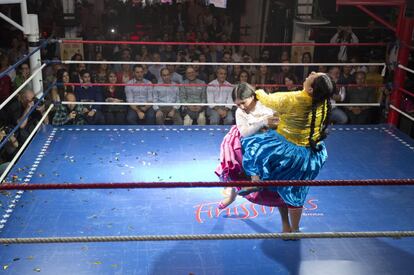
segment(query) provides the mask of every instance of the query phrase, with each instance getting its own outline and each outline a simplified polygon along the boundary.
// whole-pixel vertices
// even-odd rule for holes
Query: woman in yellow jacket
[[[256,97],[263,105],[276,111],[279,117],[279,123],[276,130],[271,130],[241,139],[243,154],[243,168],[246,175],[258,180],[311,180],[316,177],[327,159],[327,153],[325,145],[322,140],[326,138],[331,108],[330,99],[335,90],[334,83],[326,74],[312,72],[304,81],[302,91],[292,92],[281,92],[269,94],[260,89],[255,92]],[[288,207],[279,207],[282,220],[283,232],[299,232],[299,224],[303,207],[309,188],[308,186],[288,186],[286,187],[273,187],[269,188],[282,198]],[[246,188],[239,191],[239,195],[245,195],[256,188]]]
[[[302,91],[292,92],[280,92],[272,94],[268,94],[262,90],[255,91],[250,85],[240,84],[233,89],[233,100],[238,107],[236,114],[236,125],[223,140],[221,147],[221,165],[216,172],[222,180],[238,181],[248,176],[254,181],[261,180],[311,180],[315,178],[326,161],[327,153],[323,140],[327,135],[326,131],[331,111],[330,99],[335,89],[335,84],[326,74],[312,72],[304,81]],[[255,187],[239,188],[232,188],[228,196],[219,204],[219,208],[224,208],[230,205],[236,198],[237,194],[243,196],[254,203],[265,205],[277,206],[281,215],[283,232],[299,232],[299,224],[303,206],[310,187],[304,186],[282,186],[263,189]],[[273,130],[268,121],[268,111],[264,111],[266,107],[273,109],[279,118],[277,129]],[[250,114],[245,116],[252,119],[242,119],[244,116],[237,116],[237,112]],[[258,125],[264,126],[258,131]],[[247,136],[245,132],[253,132]],[[263,106],[257,110],[257,106]],[[242,165],[238,165],[241,161]]]

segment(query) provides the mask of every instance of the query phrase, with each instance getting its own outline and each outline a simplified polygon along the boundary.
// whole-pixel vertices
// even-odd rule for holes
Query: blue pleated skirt
[[[324,142],[319,142],[320,150],[316,152],[312,151],[309,147],[299,146],[289,141],[274,130],[270,130],[263,133],[260,133],[241,139],[243,154],[243,169],[248,176],[256,175],[260,176],[261,180],[314,180],[327,159],[327,152]],[[277,191],[286,204],[297,207],[303,206],[309,190],[309,186],[288,186],[286,187],[269,187],[273,191]]]

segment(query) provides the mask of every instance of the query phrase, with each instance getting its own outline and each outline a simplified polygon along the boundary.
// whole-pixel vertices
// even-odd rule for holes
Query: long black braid
[[[309,139],[309,143],[312,151],[316,152],[322,149],[321,148],[318,143],[326,138],[328,134],[327,132],[327,128],[330,123],[330,117],[332,109],[330,99],[332,95],[335,90],[335,85],[333,81],[326,75],[322,75],[314,80],[312,86],[313,90],[312,97],[312,104],[311,119]],[[316,114],[317,110],[320,105],[322,105],[322,113],[320,131],[319,139],[315,140],[313,138],[316,120]],[[325,108],[327,109],[325,113]]]

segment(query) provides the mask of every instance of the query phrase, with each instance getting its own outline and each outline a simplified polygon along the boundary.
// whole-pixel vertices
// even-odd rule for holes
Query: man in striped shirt
[[[180,103],[207,103],[205,82],[197,78],[197,74],[195,70],[192,66],[188,66],[186,70],[186,80],[184,80],[183,84],[191,84],[194,86],[184,86],[180,87]],[[195,122],[199,125],[205,125],[206,123],[205,106],[185,106],[185,104],[182,108],[182,114],[184,118],[184,125],[191,125]]]
[[[166,106],[162,106],[154,105],[153,107],[156,112],[156,124],[158,125],[171,124],[178,125],[182,124],[182,119],[179,111],[180,105]],[[154,88],[154,103],[179,103],[179,88],[176,86],[158,86]],[[166,68],[162,68],[160,71],[162,81],[159,82],[159,84],[166,84],[170,85],[176,83],[172,83],[170,71]]]
[[[146,124],[148,125],[155,124],[155,112],[151,105],[130,105],[127,114],[127,120],[128,124]],[[153,102],[153,88],[150,86],[126,86],[125,91],[127,102],[132,103],[149,103]],[[131,84],[152,84],[149,80],[144,79],[144,70],[143,66],[138,64],[133,67],[134,78],[126,83]]]

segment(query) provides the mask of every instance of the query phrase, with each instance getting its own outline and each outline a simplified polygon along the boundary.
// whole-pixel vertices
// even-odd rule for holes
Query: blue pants
[[[130,124],[137,125],[135,124],[144,125],[155,125],[155,112],[152,107],[148,109],[147,109],[145,113],[145,115],[143,119],[139,119],[139,118],[136,112],[130,108],[128,110],[127,116],[127,120],[128,124]]]

